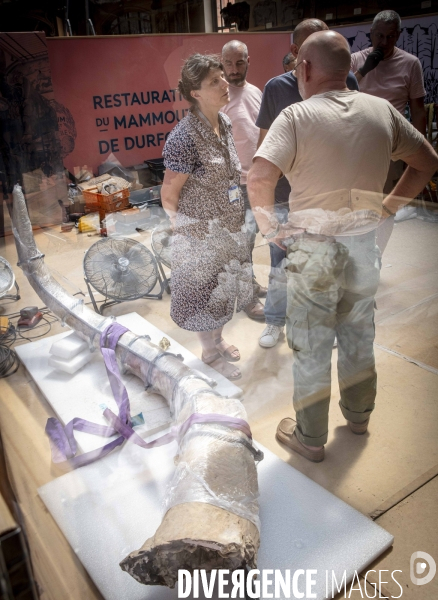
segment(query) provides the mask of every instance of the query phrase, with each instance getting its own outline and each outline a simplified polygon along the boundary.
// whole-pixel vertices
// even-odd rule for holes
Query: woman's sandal
[[[225,377],[231,381],[233,381],[241,378],[242,375],[239,369],[230,364],[218,353],[210,357],[205,358],[203,353],[201,358],[204,363],[210,366]],[[238,371],[238,375],[231,376],[237,371]]]
[[[237,347],[233,345],[227,345],[223,338],[215,341],[216,348],[218,352],[226,361],[231,362],[236,362],[240,360],[240,353]],[[224,343],[226,346],[224,349],[219,346]]]

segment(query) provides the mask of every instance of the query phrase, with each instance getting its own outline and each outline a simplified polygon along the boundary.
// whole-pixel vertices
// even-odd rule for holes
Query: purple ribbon
[[[49,418],[46,425],[45,431],[49,438],[53,463],[62,463],[68,461],[71,467],[76,468],[89,464],[105,456],[115,448],[128,440],[145,449],[161,446],[183,437],[192,425],[203,423],[212,423],[224,425],[241,431],[252,440],[252,435],[248,423],[241,419],[214,413],[208,414],[194,413],[179,427],[172,427],[170,432],[151,442],[146,442],[134,431],[130,411],[130,406],[127,391],[121,379],[116,357],[115,350],[119,338],[129,330],[115,321],[107,327],[103,332],[100,339],[100,345],[111,388],[118,408],[118,416],[107,407],[103,413],[110,426],[97,424],[80,418],[74,418],[64,427],[57,418]],[[110,437],[119,433],[118,438],[98,449],[76,456],[77,446],[74,436],[75,430],[105,437]]]

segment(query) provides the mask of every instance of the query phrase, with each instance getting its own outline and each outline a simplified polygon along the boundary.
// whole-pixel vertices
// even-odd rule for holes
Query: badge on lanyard
[[[229,202],[232,203],[236,202],[240,200],[240,195],[239,186],[237,185],[231,185],[228,190]]]
[[[234,179],[235,175],[234,169],[231,161],[230,150],[228,144],[228,138],[221,119],[219,116],[219,142],[222,154],[224,158],[226,167],[231,184],[228,190],[229,203],[239,202],[241,198],[240,193],[240,189],[238,185],[232,184],[232,180]],[[200,118],[210,129],[212,128],[211,124],[202,112],[197,108],[197,112]]]

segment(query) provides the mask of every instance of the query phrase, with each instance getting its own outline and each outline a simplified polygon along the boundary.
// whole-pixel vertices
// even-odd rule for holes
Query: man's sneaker
[[[283,331],[283,327],[272,325],[267,325],[259,339],[259,344],[261,347],[268,348],[274,347],[277,343],[280,335]]]
[[[416,218],[417,216],[417,210],[415,206],[410,206],[408,205],[403,207],[397,211],[394,220],[395,222],[399,222],[407,220]]]

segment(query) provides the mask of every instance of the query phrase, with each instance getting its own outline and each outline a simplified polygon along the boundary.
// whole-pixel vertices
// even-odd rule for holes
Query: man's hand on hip
[[[294,227],[287,223],[280,225],[279,231],[276,237],[269,241],[275,244],[283,250],[286,250],[288,245],[293,244],[293,237],[301,234],[305,232],[305,229]]]

